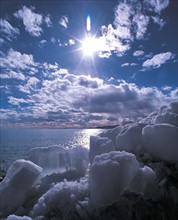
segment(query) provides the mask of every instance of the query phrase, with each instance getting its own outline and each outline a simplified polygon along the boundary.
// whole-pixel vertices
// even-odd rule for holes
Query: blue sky
[[[82,127],[117,124],[124,120],[131,120],[143,117],[152,112],[158,110],[160,106],[176,100],[178,95],[178,70],[177,66],[178,58],[178,47],[177,43],[178,35],[178,21],[177,14],[178,2],[174,0],[148,0],[88,1],[84,0],[76,1],[8,1],[1,0],[1,16],[0,20],[1,36],[0,40],[1,48],[0,54],[1,72],[0,76],[1,106],[1,126],[46,127]],[[88,20],[89,29],[87,27],[87,16]]]

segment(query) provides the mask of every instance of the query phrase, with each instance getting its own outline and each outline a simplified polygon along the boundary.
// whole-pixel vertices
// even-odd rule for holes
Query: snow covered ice
[[[78,173],[82,176],[83,175],[85,175],[88,165],[89,161],[88,160],[88,149],[87,149],[83,147],[77,147],[69,148],[67,149],[60,146],[52,146],[48,147],[41,147],[30,150],[29,160],[30,158],[30,160],[43,168],[43,172],[50,173],[55,171],[56,169],[56,172],[64,172],[68,170],[70,168],[76,169]]]
[[[144,168],[140,168],[139,164],[134,154],[128,153],[123,151],[121,152],[112,152],[95,157],[95,159],[90,169],[90,201],[93,206],[96,207],[104,205],[112,204],[114,201],[119,199],[121,195],[124,191],[128,189],[137,193],[140,193],[147,197],[151,197],[156,196],[157,190],[156,176],[154,172],[151,168],[145,166]]]
[[[121,126],[106,131],[97,136],[90,137],[90,150],[83,147],[75,147],[67,149],[57,146],[35,148],[30,151],[29,161],[23,160],[18,160],[12,164],[8,171],[6,176],[0,184],[0,218],[9,220],[52,219],[74,220],[81,219],[117,219],[122,220],[133,219],[156,219],[160,220],[169,219],[173,220],[178,218],[178,112],[178,103],[173,102],[168,107],[164,106],[160,108],[159,112],[153,112],[146,117],[134,123]]]
[[[8,171],[6,176],[0,186],[0,211],[1,209],[3,213],[12,213],[16,210],[20,208],[27,198],[29,192],[37,176],[41,173],[42,169],[38,166],[30,161],[20,160],[16,160],[11,166]]]

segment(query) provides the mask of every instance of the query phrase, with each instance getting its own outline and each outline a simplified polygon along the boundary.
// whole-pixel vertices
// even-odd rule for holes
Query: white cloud
[[[10,40],[10,41],[18,35],[20,34],[20,32],[18,28],[12,27],[12,26],[7,20],[0,18],[0,26],[1,34],[5,34],[4,37],[9,40]]]
[[[31,34],[32,36],[39,37],[43,31],[41,27],[43,20],[43,16],[40,14],[34,12],[35,7],[28,8],[25,6],[23,6],[22,9],[19,10],[15,13],[14,14],[15,17],[20,19],[22,20],[25,27],[25,30]]]
[[[62,16],[59,21],[59,24],[65,28],[69,27],[68,26],[69,20],[67,16]]]
[[[130,66],[135,66],[139,64],[136,63],[125,63],[121,65],[121,67]]]
[[[172,89],[172,87],[170,86],[164,86],[163,85],[162,90],[167,91],[173,90]]]
[[[160,14],[162,10],[168,6],[169,0],[156,1],[158,0],[146,0],[141,3],[140,1],[124,0],[120,0],[118,5],[116,6],[115,11],[113,24],[109,24],[108,26],[103,25],[101,28],[101,32],[102,36],[97,38],[98,42],[98,49],[97,47],[98,54],[101,58],[105,58],[110,56],[114,53],[119,56],[122,56],[125,52],[131,48],[131,43],[135,40],[139,40],[144,39],[148,29],[151,18],[155,23],[158,23],[161,27],[164,23],[163,19],[160,18]],[[150,14],[150,8],[152,8],[152,14]]]
[[[44,21],[49,28],[52,24],[50,17],[50,15],[48,15],[44,17]]]
[[[39,47],[43,48],[44,46],[47,42],[47,40],[41,40],[39,43]]]
[[[75,42],[73,39],[69,39],[69,45],[74,45],[75,43]]]
[[[68,74],[68,70],[66,69],[60,68],[60,69],[52,73],[51,74],[51,75],[56,76],[58,76],[62,74],[63,75],[64,75]]]
[[[19,85],[18,87],[19,91],[23,92],[24,93],[30,94],[33,90],[34,93],[36,89],[36,85],[41,81],[35,77],[30,77],[25,85]]]
[[[109,57],[112,53],[113,51],[116,55],[121,56],[126,52],[126,51],[130,49],[130,45],[126,43],[124,43],[117,37],[116,32],[112,25],[111,24],[107,26],[109,27],[103,26],[102,29],[103,36],[99,37],[96,39],[95,40],[95,50],[98,51],[98,55],[101,57],[105,58]]]
[[[9,96],[8,98],[8,102],[13,105],[19,105],[21,103],[28,103],[28,101],[22,98],[14,98],[16,97]]]
[[[142,66],[143,67],[147,69],[148,68],[159,68],[162,64],[167,63],[165,62],[172,59],[176,56],[170,52],[164,52],[166,53],[161,53],[153,56],[152,58],[145,61]]]
[[[30,77],[27,82],[27,85],[32,86],[32,85],[36,85],[39,81],[40,80],[35,77]]]
[[[147,29],[149,22],[149,17],[142,14],[136,14],[133,19],[133,21],[135,24],[135,33],[136,39],[143,39],[144,36],[147,30]]]
[[[159,25],[161,29],[166,23],[163,19],[158,16],[152,16],[152,18],[153,22]]]
[[[0,78],[3,79],[12,79],[25,80],[26,77],[21,73],[19,72],[11,71],[7,71],[9,72],[2,74],[4,73],[0,74]]]
[[[133,53],[133,56],[142,56],[144,53],[144,51],[140,50],[136,51]]]
[[[153,11],[159,14],[161,11],[167,7],[168,7],[169,3],[169,0],[144,0],[145,5],[146,5],[148,10]]]
[[[6,69],[9,68],[27,69],[31,68],[32,67],[36,66],[36,64],[33,59],[33,56],[30,54],[22,54],[19,52],[12,49],[11,48],[8,52],[7,56],[1,57],[0,58],[1,67],[6,68]]]
[[[1,38],[0,39],[0,46],[5,43],[5,40]]]
[[[136,118],[156,110],[162,105],[166,104],[168,102],[176,99],[177,91],[171,91],[167,94],[163,94],[162,91],[154,87],[139,87],[133,83],[128,83],[123,80],[118,81],[116,86],[107,81],[106,82],[99,78],[85,75],[74,75],[63,69],[59,70],[57,75],[56,64],[51,66],[51,68],[53,77],[47,79],[40,82],[36,77],[29,77],[26,84],[18,86],[19,91],[25,93],[26,98],[19,93],[18,98],[11,95],[8,98],[9,104],[21,106],[15,116],[4,113],[3,119],[9,117],[9,118],[14,120],[19,119],[23,121],[35,121],[37,118],[44,122],[54,122],[54,125],[68,125],[70,126],[80,124],[84,125],[92,122],[97,124],[105,119],[109,124],[113,118],[113,113],[119,124],[119,121],[126,117],[129,118]],[[30,112],[31,115],[25,115],[24,112]],[[44,65],[49,66],[49,63]]]
[[[129,63],[125,63],[121,65],[122,67],[129,66]]]

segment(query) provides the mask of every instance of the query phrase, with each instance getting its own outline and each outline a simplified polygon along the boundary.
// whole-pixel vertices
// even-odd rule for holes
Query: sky
[[[150,113],[156,111],[162,106],[178,99],[178,47],[177,43],[178,35],[178,0],[172,0],[103,0],[43,1],[1,0],[0,37],[0,62],[1,66],[0,81],[0,94],[1,106],[0,115],[1,119],[0,124],[4,127],[58,127],[62,128],[79,127],[94,127],[106,125],[113,125],[141,118]]]

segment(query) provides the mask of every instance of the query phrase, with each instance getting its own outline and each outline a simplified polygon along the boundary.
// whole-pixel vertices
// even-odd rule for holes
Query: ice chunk
[[[33,219],[27,216],[22,216],[24,217],[15,215],[11,215],[7,217],[7,220],[31,220]]]
[[[169,112],[165,112],[167,113],[161,114],[155,117],[154,124],[160,124],[167,123],[178,127],[178,114],[176,114]]]
[[[3,216],[5,216],[12,213],[15,209],[17,209],[22,206],[22,205],[26,198],[27,194],[29,191],[35,180],[42,170],[43,169],[30,161],[22,160],[16,160],[11,166],[8,171],[6,176],[0,185],[0,214],[1,212]]]
[[[54,219],[60,219],[64,216],[74,213],[75,208],[75,204],[79,201],[84,199],[88,194],[88,186],[89,185],[84,182],[70,182],[64,181],[55,185],[48,191],[39,198],[38,203],[34,206],[31,214],[33,218],[39,216],[52,216],[56,218]],[[72,215],[71,218],[69,219],[72,219]]]
[[[131,125],[123,128],[120,133],[116,138],[116,150],[122,151],[123,150],[129,152],[134,152],[136,151],[138,146],[142,144],[142,128],[146,125],[144,124],[136,124],[138,123]]]
[[[45,169],[42,171],[47,173],[60,172],[64,172],[71,168],[75,168],[77,171],[81,176],[85,175],[88,165],[89,161],[88,160],[88,149],[87,149],[83,147],[75,147],[67,149],[60,146],[52,146],[48,147],[44,147],[34,148],[30,151],[29,156],[30,160]]]
[[[154,125],[149,125],[143,128],[143,135],[144,147],[146,148],[147,152],[151,153],[153,156],[161,160],[163,160],[169,162],[178,163],[178,128],[174,126],[167,124],[158,124]]]
[[[155,116],[159,115],[158,114],[158,112],[152,112],[152,113],[147,116],[147,117],[143,118],[138,122],[141,124],[153,124]]]
[[[178,102],[174,102],[170,103],[168,109],[167,107],[167,111],[177,114],[178,114]]]
[[[157,186],[156,176],[155,172],[149,167],[148,166],[144,166],[143,168],[138,169],[138,170],[130,185],[130,190],[133,191],[138,192],[144,196],[146,198],[148,198],[157,199],[158,185]]]
[[[117,136],[121,131],[122,130],[122,126],[118,126],[112,129],[107,130],[107,131],[100,134],[99,136],[104,137],[108,137],[113,143],[115,146],[115,141]]]
[[[96,156],[91,166],[90,171],[90,199],[89,201],[92,207],[98,207],[111,204],[120,198],[120,197],[125,190],[130,190],[148,197],[154,197],[154,193],[156,192],[156,176],[154,172],[151,168],[146,167],[140,168],[139,164],[134,154],[121,151],[123,152],[112,152],[98,156]],[[139,188],[137,185],[138,182]]]
[[[90,137],[90,142],[89,159],[90,163],[92,163],[94,158],[95,158],[96,155],[101,155],[99,154],[107,153],[111,151],[114,151],[115,150],[111,140],[110,141],[107,137],[91,136]]]

